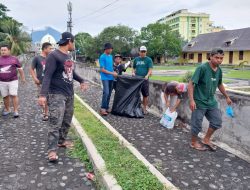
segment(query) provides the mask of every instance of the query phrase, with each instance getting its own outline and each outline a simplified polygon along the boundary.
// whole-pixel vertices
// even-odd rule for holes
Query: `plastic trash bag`
[[[117,115],[131,117],[139,118],[143,118],[144,117],[143,112],[141,107],[141,103],[140,94],[142,85],[145,79],[139,77],[135,77],[119,75],[117,78],[116,90],[115,93],[114,100],[112,108],[112,114]]]
[[[176,111],[171,113],[169,109],[169,107],[163,115],[160,121],[160,124],[165,127],[169,129],[172,129],[174,126],[174,124],[178,114],[177,113]]]
[[[226,111],[227,116],[231,118],[235,117],[234,116],[234,112],[232,106],[227,106]]]

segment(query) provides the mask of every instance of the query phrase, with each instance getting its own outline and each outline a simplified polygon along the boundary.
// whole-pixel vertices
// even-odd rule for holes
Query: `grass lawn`
[[[175,81],[182,82],[183,76],[180,75],[176,76],[159,76],[153,75],[154,76],[150,77],[150,80],[166,81]]]
[[[75,116],[82,126],[95,145],[98,151],[101,155],[105,161],[107,169],[117,180],[122,189],[127,190],[143,190],[141,189],[159,190],[164,189],[163,185],[159,181],[146,167],[143,163],[136,158],[127,148],[120,144],[118,139],[90,112],[75,98]]]
[[[197,66],[158,66],[154,65],[153,70],[184,70],[191,71],[195,71],[196,67]],[[132,68],[128,68],[127,71],[127,72],[131,72],[132,70]]]
[[[228,78],[232,78],[245,79],[250,79],[250,70],[229,70],[231,71],[227,71],[229,72],[224,75],[224,76]]]

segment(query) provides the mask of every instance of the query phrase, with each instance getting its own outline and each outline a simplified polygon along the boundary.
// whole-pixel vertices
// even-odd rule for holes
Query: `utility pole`
[[[72,19],[72,4],[69,0],[69,4],[68,2],[67,7],[69,16],[69,20],[67,22],[67,31],[71,33],[72,33],[72,26],[73,28]]]

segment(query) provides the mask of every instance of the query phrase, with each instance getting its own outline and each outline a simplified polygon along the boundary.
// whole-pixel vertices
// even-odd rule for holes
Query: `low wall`
[[[228,93],[233,102],[233,108],[236,116],[232,119],[226,116],[225,111],[227,106],[225,98],[217,91],[216,96],[219,106],[222,112],[223,128],[217,131],[214,136],[214,139],[224,143],[246,155],[250,156],[250,101],[250,95],[246,93],[242,93],[231,90],[233,91],[228,91]],[[149,100],[149,107],[157,113],[162,114],[165,109],[165,105],[164,100],[162,96],[162,86],[164,82],[158,81],[150,81],[149,89],[150,93]],[[178,116],[184,123],[190,124],[191,114],[189,107],[189,103],[187,93],[186,93],[182,102],[177,111],[178,112]],[[100,84],[100,77],[99,70],[95,68],[83,68],[77,67],[77,72],[82,76],[90,80]],[[204,132],[208,127],[208,121],[204,118],[203,127]]]

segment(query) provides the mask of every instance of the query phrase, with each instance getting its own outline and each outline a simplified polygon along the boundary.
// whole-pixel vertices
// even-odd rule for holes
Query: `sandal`
[[[202,151],[206,151],[208,149],[206,147],[201,145],[200,143],[199,146],[195,146],[191,144],[190,143],[190,147],[196,150]]]
[[[62,144],[58,144],[58,147],[60,147],[72,149],[74,146],[73,142],[69,140],[65,140]]]
[[[217,150],[217,146],[211,143],[204,143],[202,140],[202,144],[206,146],[210,151],[216,151]]]
[[[56,152],[54,151],[50,151],[48,154],[48,158],[49,162],[57,162],[58,160],[58,156]]]
[[[48,121],[49,120],[49,116],[44,114],[42,120],[44,121]]]

